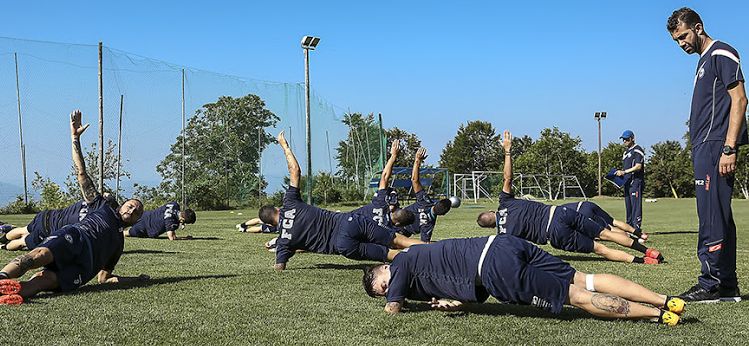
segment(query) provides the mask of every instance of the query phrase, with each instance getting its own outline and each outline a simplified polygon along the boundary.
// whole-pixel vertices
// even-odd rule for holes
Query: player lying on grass
[[[278,233],[278,229],[262,222],[259,218],[254,218],[242,223],[235,226],[240,232],[259,233]]]
[[[625,222],[615,219],[598,205],[589,201],[581,201],[564,204],[562,206],[572,209],[613,231],[624,232],[629,236],[641,243],[648,239],[648,235],[639,229],[636,229]]]
[[[180,210],[180,205],[176,202],[170,202],[154,210],[145,211],[139,221],[132,226],[127,232],[123,232],[124,236],[146,238],[158,238],[161,234],[166,233],[168,240],[188,240],[193,238],[189,235],[184,237],[177,237],[176,232],[180,226],[184,228],[185,224],[194,224],[196,220],[196,213],[191,209]]]
[[[479,214],[477,221],[480,227],[491,228],[496,227],[499,234],[507,233],[541,245],[550,243],[552,247],[563,250],[584,253],[589,253],[593,252],[609,260],[630,263],[636,263],[657,264],[663,261],[661,254],[655,249],[648,249],[637,241],[620,232],[614,232],[573,210],[562,206],[552,206],[533,201],[516,199],[512,193],[512,160],[510,152],[512,143],[512,137],[509,131],[505,131],[502,144],[505,152],[503,175],[503,186],[499,197],[500,201],[497,212],[484,212]],[[644,253],[645,257],[637,257],[622,251],[609,248],[599,242],[593,240],[597,238],[604,240],[611,241]]]
[[[418,216],[418,219],[413,223],[401,229],[400,232],[406,236],[414,234],[420,234],[420,239],[424,242],[430,242],[432,237],[433,230],[436,224],[437,216],[445,215],[451,208],[452,205],[449,199],[441,199],[435,203],[428,195],[421,185],[420,176],[420,165],[427,156],[426,148],[419,148],[416,153],[411,176],[412,189],[416,196],[416,201],[403,209],[409,211]]]
[[[398,201],[397,194],[393,189],[388,186],[392,171],[394,165],[399,151],[399,139],[393,139],[390,152],[390,156],[383,169],[377,191],[375,193],[372,198],[372,202],[360,208],[354,210],[350,213],[359,214],[372,219],[380,226],[385,227],[402,227],[413,224],[416,220],[413,212],[407,210],[398,208]]]
[[[386,261],[392,259],[398,251],[391,249],[402,249],[421,242],[398,234],[393,230],[380,226],[369,218],[357,214],[347,213],[339,213],[311,206],[302,201],[299,186],[301,172],[297,161],[286,140],[283,131],[278,135],[278,141],[284,152],[287,162],[290,179],[289,187],[286,191],[281,209],[267,205],[259,209],[259,217],[262,222],[279,228],[281,234],[276,243],[276,270],[284,270],[288,261],[298,249],[313,252],[327,254],[340,254],[350,259]]]
[[[0,300],[6,303],[20,303],[21,297],[26,298],[43,291],[73,291],[96,276],[100,283],[109,282],[117,282],[148,278],[142,275],[136,279],[116,276],[112,272],[122,253],[124,241],[121,231],[122,227],[129,226],[137,222],[143,212],[143,205],[138,199],[131,199],[116,208],[106,203],[95,210],[90,210],[85,218],[77,223],[53,230],[50,236],[45,238],[38,246],[26,254],[17,257],[0,270],[0,279],[8,279],[19,278],[29,270],[37,268],[44,268],[39,272],[33,275],[30,280],[19,283],[13,280],[0,280],[0,286],[5,294]],[[86,171],[79,138],[89,125],[81,126],[81,113],[75,110],[71,115],[71,132],[73,159],[80,187],[87,201],[92,196],[99,195]],[[10,295],[7,293],[18,290]]]
[[[638,284],[611,274],[588,274],[577,271],[568,264],[522,239],[505,234],[490,237],[442,240],[433,244],[416,245],[398,254],[390,264],[384,264],[366,269],[363,278],[364,289],[371,297],[386,296],[385,312],[398,313],[404,306],[406,299],[429,302],[434,309],[450,311],[460,309],[463,303],[484,302],[490,295],[503,302],[535,306],[556,314],[560,313],[564,304],[570,304],[598,317],[647,320],[676,326],[685,307],[684,300],[655,293]]]

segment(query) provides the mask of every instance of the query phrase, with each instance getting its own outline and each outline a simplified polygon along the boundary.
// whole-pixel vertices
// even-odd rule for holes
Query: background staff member
[[[622,162],[623,169],[616,172],[616,175],[625,177],[624,193],[626,212],[626,222],[636,230],[636,234],[640,232],[642,220],[642,194],[644,187],[644,149],[635,143],[635,138],[634,133],[630,130],[625,130],[620,137],[623,141],[626,148],[622,158]]]

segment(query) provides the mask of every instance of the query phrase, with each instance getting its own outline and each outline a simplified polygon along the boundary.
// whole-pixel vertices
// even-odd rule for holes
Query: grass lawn
[[[291,259],[285,272],[278,273],[273,270],[274,256],[261,245],[273,236],[237,233],[233,225],[257,215],[255,210],[198,212],[198,222],[179,235],[192,234],[196,240],[176,241],[126,238],[125,252],[115,272],[121,275],[150,274],[152,281],[131,285],[100,285],[92,282],[73,294],[43,294],[18,307],[0,307],[2,322],[0,345],[163,344],[215,345],[236,344],[388,344],[413,345],[436,344],[632,344],[645,345],[704,344],[738,344],[749,337],[749,297],[743,303],[688,305],[683,326],[670,327],[643,322],[601,320],[568,306],[558,317],[528,306],[502,305],[492,298],[484,305],[469,305],[466,312],[446,313],[428,310],[425,305],[411,305],[412,312],[390,317],[383,312],[384,300],[366,297],[361,285],[361,269],[372,262],[358,262],[332,255],[298,254]],[[568,261],[579,270],[592,273],[606,272],[624,276],[662,293],[678,294],[693,285],[699,272],[699,263],[696,258],[697,222],[694,199],[662,199],[655,203],[645,203],[643,229],[652,236],[648,243],[662,251],[669,263],[651,266],[607,262],[595,256],[559,252],[547,246],[542,247]],[[497,208],[495,203],[476,205],[465,202],[463,206],[440,218],[434,233],[437,239],[490,235],[493,231],[479,229],[474,220],[478,211]],[[749,260],[749,200],[734,200],[733,207],[738,229],[738,276],[749,294]],[[624,202],[620,199],[602,199],[595,201],[617,218],[624,219]],[[1,221],[25,225],[33,215],[0,215]],[[1,251],[0,262],[4,263],[21,254]]]

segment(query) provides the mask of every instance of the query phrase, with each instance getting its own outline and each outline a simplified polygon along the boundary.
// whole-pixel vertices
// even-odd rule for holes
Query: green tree
[[[675,198],[694,196],[694,185],[692,165],[689,153],[686,149],[682,147],[680,142],[672,140],[657,143],[652,146],[652,155],[645,165],[646,169],[645,194],[654,197],[660,197],[671,196]]]
[[[390,129],[385,130],[385,136],[387,139],[387,144],[384,148],[389,148],[393,140],[397,139],[401,141],[401,149],[395,162],[395,167],[412,167],[416,152],[421,145],[421,141],[417,135],[395,127]]]
[[[601,156],[602,194],[610,196],[620,196],[623,192],[612,183],[606,181],[603,177],[608,173],[611,168],[621,168],[622,162],[622,156],[626,148],[621,143],[615,142],[609,142],[601,151]],[[590,191],[591,195],[597,195],[598,173],[598,154],[596,150],[588,154],[588,165],[586,176],[592,176],[594,189]]]
[[[346,184],[352,184],[358,187],[363,187],[368,186],[369,181],[375,172],[381,170],[383,164],[380,160],[380,150],[383,145],[378,124],[375,122],[373,113],[365,116],[359,113],[350,113],[344,115],[342,122],[349,127],[347,138],[338,143],[336,158],[339,164],[338,176],[342,178]]]
[[[38,203],[38,207],[43,210],[56,209],[62,209],[76,202],[80,197],[76,199],[71,196],[72,194],[68,193],[59,185],[51,180],[52,179],[42,177],[36,170],[34,173],[35,177],[32,183],[32,187],[40,194],[40,202]]]
[[[163,179],[163,193],[174,198],[181,195],[182,155],[182,144],[184,139],[186,148],[185,165],[185,188],[189,203],[193,208],[206,209],[214,209],[228,206],[230,201],[239,201],[250,196],[258,196],[267,184],[259,174],[258,162],[263,149],[269,144],[274,142],[274,137],[263,129],[276,125],[279,118],[265,107],[264,101],[256,95],[249,94],[238,98],[222,96],[214,103],[206,104],[191,117],[186,127],[184,136],[180,134],[171,148],[171,152],[156,167]]]
[[[744,196],[742,197],[749,200],[749,145],[745,145],[740,147],[737,155],[737,168],[735,174],[735,183],[736,189],[734,189],[735,195],[740,196]]]
[[[123,193],[122,188],[116,192],[117,162],[116,146],[112,140],[108,140],[104,152],[104,185],[102,193],[108,193],[114,195]],[[100,172],[98,143],[92,143],[89,149],[83,151],[87,172],[96,185],[98,183],[99,172]],[[77,180],[75,166],[71,163],[70,173],[65,181],[65,188],[64,192],[68,201],[76,201],[82,199]],[[125,178],[130,178],[131,174],[126,170],[125,165],[128,160],[124,160],[120,166],[120,181]]]
[[[568,133],[560,131],[557,127],[542,129],[539,139],[532,143],[522,155],[515,160],[514,171],[518,173],[535,174],[541,174],[543,178],[538,180],[542,185],[544,195],[549,198],[555,198],[562,180],[561,175],[571,175],[576,176],[586,194],[592,194],[597,188],[597,179],[594,184],[588,170],[588,156],[581,146],[581,138],[573,137]]]
[[[461,124],[455,137],[450,141],[444,147],[440,156],[440,167],[447,168],[452,174],[461,173],[466,173],[479,170],[499,170],[500,166],[501,152],[501,146],[499,141],[499,137],[491,123],[483,121],[470,121],[465,125]]]

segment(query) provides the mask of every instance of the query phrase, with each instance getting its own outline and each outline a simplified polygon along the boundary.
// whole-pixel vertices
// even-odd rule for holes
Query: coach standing
[[[741,301],[736,274],[736,227],[732,215],[731,204],[737,156],[737,147],[748,142],[744,116],[747,106],[747,101],[738,52],[727,44],[713,39],[705,32],[704,25],[699,15],[689,8],[682,8],[673,12],[668,20],[667,29],[676,43],[688,54],[700,53],[695,77],[689,124],[689,132],[691,141],[699,224],[698,257],[701,263],[701,274],[696,285],[681,295],[686,301]]]
[[[635,143],[635,138],[634,133],[630,130],[625,130],[620,137],[626,149],[622,157],[622,164],[623,169],[616,172],[616,175],[625,177],[624,191],[625,195],[626,218],[626,222],[635,229],[635,234],[641,234],[642,212],[642,194],[644,187],[644,152],[643,148]]]

